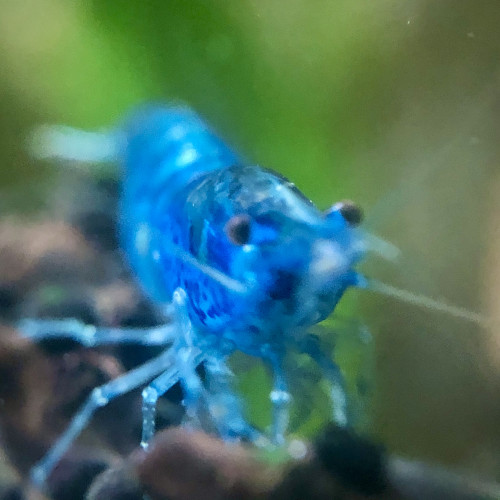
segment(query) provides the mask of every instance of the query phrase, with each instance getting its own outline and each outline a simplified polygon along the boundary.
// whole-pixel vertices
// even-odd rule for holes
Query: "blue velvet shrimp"
[[[342,373],[310,328],[329,316],[349,287],[370,288],[426,307],[438,307],[460,316],[468,313],[363,277],[355,268],[370,250],[386,256],[392,252],[390,245],[361,229],[361,210],[351,202],[338,202],[326,211],[321,211],[288,180],[272,170],[247,164],[219,138],[187,107],[143,107],[111,133],[97,134],[52,127],[43,133],[47,155],[82,161],[113,162],[122,170],[120,225],[122,247],[135,277],[151,300],[172,320],[163,326],[140,329],[100,328],[70,319],[52,320],[23,319],[18,329],[33,341],[51,337],[71,338],[88,347],[114,343],[133,343],[166,347],[161,354],[120,377],[94,389],[52,449],[32,470],[32,481],[40,486],[88,423],[94,412],[112,399],[144,385],[142,447],[146,450],[155,430],[156,401],[178,381],[183,388],[187,422],[193,426],[201,426],[201,415],[208,415],[214,429],[224,440],[243,438],[256,442],[266,439],[244,419],[241,399],[231,387],[232,375],[226,360],[236,350],[261,359],[272,369],[273,385],[270,397],[274,413],[270,440],[279,445],[285,442],[291,397],[283,361],[287,351],[305,352],[319,365],[330,386],[332,420],[342,427],[351,423],[350,405]],[[195,369],[203,363],[206,375],[203,382]]]

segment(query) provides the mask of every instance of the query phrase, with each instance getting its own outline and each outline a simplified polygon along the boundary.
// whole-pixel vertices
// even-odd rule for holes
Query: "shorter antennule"
[[[396,261],[400,258],[401,254],[400,250],[397,246],[386,240],[372,233],[364,233],[364,242],[366,246],[366,250],[373,253],[387,261]]]
[[[450,305],[423,295],[418,294],[386,284],[377,280],[367,279],[365,288],[372,290],[386,296],[395,298],[401,301],[435,311],[444,313],[454,317],[466,320],[484,327],[489,327],[490,321],[481,314],[473,312],[461,307]]]

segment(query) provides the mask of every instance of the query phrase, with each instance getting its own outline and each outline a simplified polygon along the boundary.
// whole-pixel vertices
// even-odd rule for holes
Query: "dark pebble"
[[[98,249],[105,251],[110,251],[118,249],[119,243],[117,224],[116,219],[114,215],[98,211],[79,214],[70,222],[85,238],[88,241]]]
[[[105,471],[95,478],[84,500],[143,500],[143,491],[139,483],[133,470],[128,467],[122,467],[120,468],[112,468]]]
[[[356,434],[351,430],[330,425],[316,441],[315,450],[318,459],[325,469],[342,483],[361,493],[369,495],[383,493],[387,486],[386,467],[386,460],[383,448]]]
[[[0,487],[0,500],[25,500],[25,497],[20,486],[7,486],[5,487]]]
[[[84,500],[86,493],[94,479],[98,475],[108,467],[108,463],[102,459],[94,458],[87,458],[83,459],[63,459],[56,467],[49,478],[48,485],[51,500]]]
[[[19,294],[15,287],[12,285],[0,285],[0,318],[9,318],[12,314],[13,310],[16,306],[20,299]]]

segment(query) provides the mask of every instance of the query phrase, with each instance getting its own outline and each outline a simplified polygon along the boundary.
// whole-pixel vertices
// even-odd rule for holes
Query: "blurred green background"
[[[24,193],[21,209],[38,203],[31,187],[56,175],[53,168],[30,159],[25,148],[27,132],[40,122],[59,123],[91,129],[113,124],[131,107],[145,101],[182,100],[200,112],[233,146],[253,162],[272,167],[289,177],[322,208],[341,198],[355,199],[366,209],[368,226],[402,248],[402,258],[396,263],[367,262],[366,272],[385,281],[484,313],[496,320],[490,330],[395,302],[367,292],[350,292],[345,310],[359,297],[358,320],[367,324],[375,338],[376,359],[372,379],[375,390],[372,433],[396,453],[457,465],[500,480],[500,343],[497,324],[500,320],[500,182],[499,169],[500,3],[496,0],[376,0],[210,0],[155,0],[110,2],[106,0],[0,0],[0,209],[13,193]]]

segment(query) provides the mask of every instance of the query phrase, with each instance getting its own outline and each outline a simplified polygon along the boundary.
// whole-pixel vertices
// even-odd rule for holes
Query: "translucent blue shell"
[[[126,146],[123,154],[124,176],[121,221],[123,245],[135,273],[150,297],[160,303],[170,302],[174,289],[181,287],[186,291],[191,322],[213,333],[229,335],[239,348],[251,352],[253,344],[292,327],[306,326],[326,317],[333,309],[344,291],[356,279],[350,267],[361,257],[358,235],[341,216],[332,214],[328,217],[314,206],[290,181],[270,170],[245,164],[190,110],[183,108],[151,108],[134,115],[125,128]],[[247,288],[244,294],[227,288],[179,258],[173,248],[180,248],[200,262],[243,284]],[[250,239],[245,245],[236,245],[227,237],[226,226],[230,218],[243,214],[251,220]],[[315,259],[325,261],[325,250],[338,260],[334,266],[326,266],[322,277],[313,271]]]

